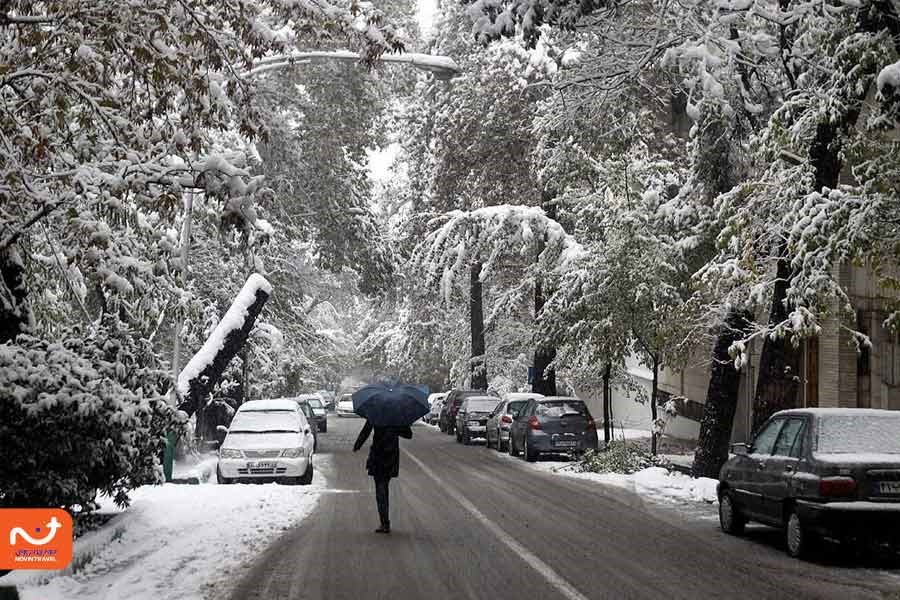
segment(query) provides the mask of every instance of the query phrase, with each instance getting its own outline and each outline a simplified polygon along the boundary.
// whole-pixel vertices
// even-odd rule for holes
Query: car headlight
[[[303,453],[303,448],[300,447],[296,448],[287,449],[283,450],[281,456],[288,458],[296,458],[300,457]]]
[[[241,450],[226,448],[221,449],[219,454],[220,458],[227,458],[225,459],[234,458],[242,458],[243,454]]]

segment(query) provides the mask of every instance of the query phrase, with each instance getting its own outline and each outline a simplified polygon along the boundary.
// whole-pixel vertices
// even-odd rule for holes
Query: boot
[[[388,521],[382,521],[381,526],[377,529],[374,531],[377,533],[384,533],[389,534],[390,532],[390,522]]]

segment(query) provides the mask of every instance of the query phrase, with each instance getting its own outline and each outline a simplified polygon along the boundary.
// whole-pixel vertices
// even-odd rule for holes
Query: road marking
[[[589,600],[586,596],[581,593],[550,566],[521,544],[485,515],[470,501],[454,488],[447,483],[407,449],[402,447],[403,452],[454,499],[504,544],[519,556],[551,585],[569,600]]]

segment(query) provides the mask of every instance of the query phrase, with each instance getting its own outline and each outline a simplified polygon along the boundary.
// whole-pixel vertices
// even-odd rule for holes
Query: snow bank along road
[[[465,447],[431,428],[416,427],[414,440],[403,443],[400,478],[391,485],[392,535],[373,534],[377,521],[371,480],[364,473],[365,450],[353,455],[350,448],[362,420],[332,418],[326,435],[320,436],[320,451],[333,454],[325,474],[330,488],[351,492],[323,496],[311,517],[279,539],[248,568],[233,593],[232,600],[327,599],[497,599],[534,598],[544,600],[659,598],[671,599],[736,598],[900,598],[900,579],[895,574],[860,567],[800,562],[787,557],[780,546],[780,535],[769,529],[751,529],[744,540],[720,534],[711,507],[681,512],[676,505],[655,503],[620,487],[556,475],[479,447]]]

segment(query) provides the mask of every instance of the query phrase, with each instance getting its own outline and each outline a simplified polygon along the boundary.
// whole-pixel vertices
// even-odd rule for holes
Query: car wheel
[[[300,485],[309,485],[312,483],[314,470],[313,467],[312,462],[310,461],[304,474],[297,480]]]
[[[739,508],[735,505],[730,491],[724,491],[719,504],[719,517],[721,529],[726,533],[733,535],[741,535],[744,531],[747,520],[741,513]]]
[[[785,528],[785,534],[787,551],[790,556],[796,558],[804,558],[808,556],[814,544],[814,537],[804,525],[795,506],[793,507],[788,515]]]
[[[320,432],[325,433],[327,432],[327,423],[323,422],[320,427]]]
[[[529,447],[528,441],[526,435],[524,442],[524,453],[526,461],[531,462],[535,462],[538,457],[538,453],[532,451]]]
[[[514,439],[512,435],[510,435],[510,438],[508,444],[509,455],[513,457],[517,457],[518,453],[515,446]]]
[[[462,439],[462,443],[467,446],[472,444],[470,443],[472,443],[470,434],[469,433],[467,429],[463,434]]]
[[[497,449],[499,452],[503,452],[508,450],[509,445],[509,441],[508,441],[504,444],[503,440],[498,437],[497,445]]]
[[[486,432],[486,447],[489,449],[494,447],[492,444],[491,438],[489,432]]]

